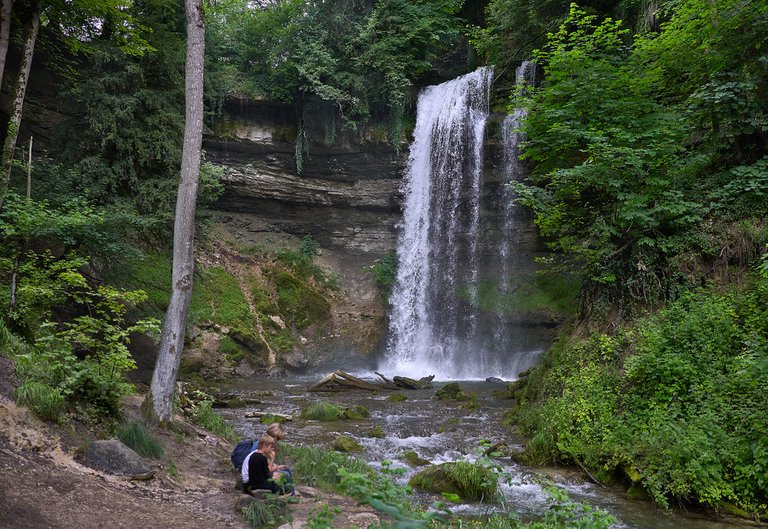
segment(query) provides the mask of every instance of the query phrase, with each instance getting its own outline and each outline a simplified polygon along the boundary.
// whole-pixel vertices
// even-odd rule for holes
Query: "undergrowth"
[[[580,464],[592,469],[598,478],[607,480],[615,476],[642,486],[660,506],[667,506],[672,498],[697,501],[714,508],[736,507],[764,517],[768,503],[768,373],[768,279],[760,278],[747,290],[720,293],[712,289],[688,294],[657,313],[638,321],[635,327],[610,334],[594,333],[586,339],[561,340],[552,350],[543,367],[536,370],[520,396],[523,404],[514,418],[531,437],[525,453],[532,462],[564,462]]]

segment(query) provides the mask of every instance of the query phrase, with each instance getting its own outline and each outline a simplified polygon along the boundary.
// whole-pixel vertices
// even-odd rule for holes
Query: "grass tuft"
[[[142,456],[154,459],[161,459],[164,454],[163,446],[153,437],[149,433],[142,423],[134,421],[123,426],[118,432],[117,437],[126,445]]]

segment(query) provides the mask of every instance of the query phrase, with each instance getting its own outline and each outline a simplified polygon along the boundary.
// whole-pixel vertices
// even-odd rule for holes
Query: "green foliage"
[[[535,163],[529,182],[516,185],[521,202],[533,208],[540,231],[571,269],[583,271],[582,309],[590,312],[602,299],[628,313],[638,304],[651,304],[676,298],[689,282],[678,269],[682,254],[701,251],[701,219],[714,215],[738,218],[764,214],[765,135],[768,128],[768,99],[765,95],[767,61],[764,46],[748,44],[760,41],[766,27],[765,6],[754,9],[736,0],[715,5],[698,0],[665,3],[660,30],[633,35],[610,17],[602,21],[592,11],[572,5],[566,19],[535,55],[545,77],[532,96],[517,93],[512,106],[528,105],[530,111],[524,128],[527,138],[525,157]],[[491,3],[491,10],[510,4],[513,0],[498,0]],[[527,15],[505,11],[504,16],[515,17]]]
[[[239,439],[232,426],[228,424],[222,416],[212,410],[212,401],[208,400],[203,400],[195,405],[192,413],[192,417],[195,423],[209,431],[234,443]]]
[[[330,312],[330,304],[317,290],[299,278],[288,272],[277,272],[274,277],[274,282],[277,289],[278,299],[278,305],[280,312],[289,323],[298,329],[302,330],[317,322],[326,321]]]
[[[344,4],[287,0],[272,3],[256,9],[243,0],[218,3],[210,13],[209,22],[212,44],[208,49],[223,90],[263,95],[296,104],[298,120],[296,144],[297,163],[306,149],[303,125],[304,110],[309,102],[340,116],[342,121],[352,124],[372,114],[388,117],[391,143],[398,146],[403,132],[403,110],[409,98],[412,80],[427,71],[436,56],[454,43],[459,33],[459,19],[455,16],[462,3],[455,0],[426,1],[380,0],[369,6],[362,3]]]
[[[202,270],[193,287],[193,291],[189,314],[189,325],[209,321],[248,334],[253,327],[253,316],[237,279],[226,271],[223,267],[217,266]]]
[[[299,247],[299,252],[305,260],[313,261],[317,253],[319,247],[319,243],[310,236],[312,235],[307,235],[303,237]]]
[[[85,313],[68,321],[57,323],[46,321],[39,328],[34,347],[16,355],[17,371],[22,381],[43,383],[55,389],[66,398],[78,399],[92,407],[96,412],[106,417],[115,417],[120,413],[120,398],[134,389],[124,381],[124,373],[136,367],[127,347],[131,332],[157,333],[157,322],[153,320],[141,320],[132,325],[125,325],[125,316],[129,305],[142,302],[145,297],[142,291],[120,291],[106,285],[92,290],[82,275],[70,269],[68,277],[74,287],[68,298],[81,306]]]
[[[383,257],[370,266],[368,268],[377,286],[382,294],[387,297],[395,283],[397,275],[397,268],[398,264],[397,255],[394,251],[390,251]]]
[[[290,461],[290,466],[297,479],[303,484],[333,491],[340,491],[341,478],[338,474],[338,469],[343,468],[350,472],[362,474],[371,479],[375,474],[371,468],[362,461],[337,452],[306,446],[299,446],[283,443],[278,453],[278,461],[283,462]]]
[[[39,417],[45,420],[56,421],[64,409],[64,398],[59,390],[45,383],[34,381],[30,381],[24,383],[16,389],[15,396],[18,403],[28,407]]]
[[[498,476],[493,470],[483,465],[466,461],[459,461],[445,465],[445,470],[449,479],[456,484],[460,491],[461,496],[471,501],[489,502],[493,502],[496,498],[498,482]]]
[[[142,456],[154,459],[161,459],[164,455],[164,450],[162,444],[155,439],[141,422],[134,421],[124,425],[118,430],[117,435],[119,440]]]
[[[301,413],[301,418],[309,420],[332,421],[343,419],[345,415],[344,409],[331,403],[323,402],[317,402],[302,410]]]
[[[349,453],[350,452],[362,452],[364,448],[351,437],[342,435],[343,436],[339,436],[334,440],[333,449],[339,452]]]
[[[255,499],[242,511],[246,522],[249,529],[261,529],[277,527],[283,520],[285,516],[283,505],[275,498],[271,498],[266,501],[262,501]]]
[[[548,369],[540,368],[524,391],[526,401],[516,418],[531,436],[525,453],[534,461],[575,461],[603,473],[623,472],[634,481],[638,481],[660,505],[667,505],[670,498],[692,499],[714,507],[728,502],[753,513],[764,513],[768,502],[764,470],[768,462],[765,441],[768,431],[764,417],[768,389],[765,372],[768,331],[765,324],[767,285],[761,279],[748,291],[723,294],[708,292],[687,295],[655,315],[639,321],[636,329],[611,336],[595,333],[586,341],[561,342],[550,355]]]

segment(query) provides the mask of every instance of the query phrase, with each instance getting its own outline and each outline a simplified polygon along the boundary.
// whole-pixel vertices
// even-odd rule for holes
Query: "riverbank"
[[[163,446],[163,460],[148,460],[156,475],[150,480],[138,481],[110,475],[85,466],[82,453],[96,433],[79,424],[60,425],[44,423],[6,397],[0,395],[0,528],[29,529],[49,528],[54,529],[87,529],[108,526],[119,529],[149,528],[216,529],[248,527],[242,511],[253,499],[237,491],[229,457],[232,447],[229,442],[191,424],[177,416],[173,430],[149,427],[149,433]],[[330,527],[338,529],[355,526],[365,527],[380,520],[371,509],[350,498],[302,486],[302,496],[288,505],[296,527],[326,507],[340,512]],[[133,395],[125,400],[125,414],[129,416],[137,414],[141,398]]]

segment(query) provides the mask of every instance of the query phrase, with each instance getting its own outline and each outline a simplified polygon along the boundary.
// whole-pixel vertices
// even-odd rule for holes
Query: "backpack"
[[[240,472],[243,463],[248,454],[258,449],[258,440],[248,440],[246,439],[238,443],[232,452],[231,457],[231,461],[234,467]]]

